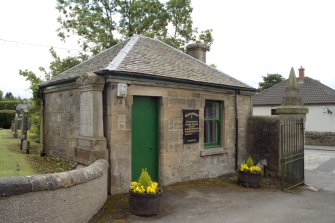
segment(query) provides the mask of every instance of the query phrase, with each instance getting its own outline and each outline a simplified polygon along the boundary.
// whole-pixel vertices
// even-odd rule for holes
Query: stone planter
[[[129,204],[130,212],[133,214],[141,216],[153,216],[158,214],[159,213],[160,205],[160,199],[162,194],[162,190],[160,190],[155,194],[140,193],[136,193],[131,190],[129,190]]]
[[[241,185],[248,187],[259,187],[260,185],[259,183],[261,179],[262,175],[262,173],[261,172],[257,173],[244,172],[238,171],[238,183]]]

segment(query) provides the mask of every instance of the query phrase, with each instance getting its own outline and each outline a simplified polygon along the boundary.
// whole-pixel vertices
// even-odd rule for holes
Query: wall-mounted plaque
[[[195,143],[199,142],[199,110],[195,109],[183,109],[183,142],[184,144]]]

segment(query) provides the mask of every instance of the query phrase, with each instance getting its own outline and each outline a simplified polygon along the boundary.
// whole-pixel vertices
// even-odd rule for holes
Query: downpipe
[[[235,98],[234,102],[235,112],[235,169],[237,172],[238,168],[238,142],[239,138],[238,129],[239,124],[238,119],[238,96],[240,93],[239,91],[235,91]]]

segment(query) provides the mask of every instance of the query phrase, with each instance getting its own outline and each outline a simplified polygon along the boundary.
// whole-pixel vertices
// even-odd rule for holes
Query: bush
[[[0,128],[10,129],[9,128],[11,127],[11,123],[12,121],[15,117],[15,115],[16,111],[14,110],[0,110]]]
[[[16,106],[22,102],[19,100],[1,100],[0,103],[0,110],[16,110]]]
[[[150,176],[146,168],[144,169],[142,169],[142,171],[138,181],[140,185],[141,185],[145,186],[143,187],[146,188],[152,184],[152,181]]]
[[[253,160],[249,154],[249,156],[246,162],[246,163],[249,168],[253,166],[254,166]]]

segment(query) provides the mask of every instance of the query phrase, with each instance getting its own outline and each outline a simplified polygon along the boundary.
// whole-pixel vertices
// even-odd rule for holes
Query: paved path
[[[160,213],[158,216],[148,218],[135,216],[129,214],[127,203],[123,199],[123,203],[118,202],[114,209],[108,212],[122,213],[120,217],[113,217],[103,221],[95,221],[98,222],[139,222],[196,223],[249,223],[253,222],[262,223],[335,223],[335,150],[315,150],[309,149],[305,151],[305,182],[321,189],[317,191],[310,190],[305,187],[299,187],[289,192],[283,192],[279,190],[267,190],[263,188],[255,189],[244,188],[237,185],[233,188],[215,185],[201,186],[194,186],[190,188],[173,191],[165,191],[162,198]]]
[[[305,150],[305,183],[321,189],[326,190],[335,191],[335,147],[330,147],[325,150],[318,148],[315,150],[310,148]]]
[[[331,223],[335,222],[335,192],[327,191],[321,191],[315,192],[300,188],[288,193],[280,191],[248,190],[250,191],[234,191],[224,188],[211,186],[204,188],[196,188],[175,192],[169,192],[165,193],[162,199],[162,205],[160,214],[156,217],[148,218],[140,217],[132,215],[127,219],[130,222],[144,222],[203,223],[248,223],[252,222],[265,223]]]

